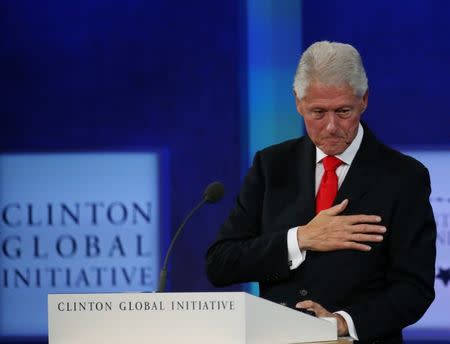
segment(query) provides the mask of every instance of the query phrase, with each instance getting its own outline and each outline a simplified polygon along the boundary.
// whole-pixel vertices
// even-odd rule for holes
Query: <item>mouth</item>
[[[343,137],[327,137],[323,139],[324,141],[333,142],[338,142],[345,141],[345,138]]]

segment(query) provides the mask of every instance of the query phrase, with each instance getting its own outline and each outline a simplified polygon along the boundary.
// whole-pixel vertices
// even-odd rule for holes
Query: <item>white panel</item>
[[[337,329],[336,324],[303,313],[254,296],[246,294],[247,310],[246,318],[247,320],[247,344],[299,343],[332,340],[337,340]]]
[[[199,344],[203,343],[226,344],[244,344],[245,333],[244,304],[243,293],[147,293],[137,294],[56,295],[49,295],[49,344],[67,344],[76,343],[91,344],[106,343],[110,344],[171,343]],[[88,302],[108,303],[112,306],[110,311],[67,312],[58,310],[58,303],[63,302],[75,303]],[[151,309],[134,310],[138,304],[149,304]],[[130,309],[129,304],[133,305],[134,309]],[[125,310],[122,305],[128,306]]]
[[[60,153],[56,154],[9,154],[0,156],[0,332],[0,336],[47,336],[47,293],[78,292],[146,291],[155,289],[159,269],[160,195],[159,155],[155,153]]]
[[[244,293],[183,293],[75,294],[49,295],[48,302],[49,324],[49,344],[70,344],[74,343],[93,344],[103,343],[114,344],[174,343],[197,344],[233,344],[296,343],[336,339],[336,325],[323,320],[308,316],[279,305]],[[88,309],[80,310],[80,305],[84,305]]]

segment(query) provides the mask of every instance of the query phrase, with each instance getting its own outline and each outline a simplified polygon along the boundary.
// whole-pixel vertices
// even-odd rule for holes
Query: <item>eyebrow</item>
[[[348,105],[344,105],[337,107],[333,109],[332,110],[334,111],[346,109],[352,109],[352,106]],[[313,111],[320,110],[324,110],[329,111],[326,107],[320,106],[312,106],[311,109]]]

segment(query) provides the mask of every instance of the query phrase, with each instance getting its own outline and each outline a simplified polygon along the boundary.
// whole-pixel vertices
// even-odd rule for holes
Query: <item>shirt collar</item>
[[[335,156],[338,158],[346,164],[350,166],[352,162],[356,155],[357,151],[358,151],[361,144],[364,132],[364,130],[361,124],[359,122],[357,134],[356,136],[348,148],[342,153]],[[326,157],[327,156],[322,150],[317,147],[316,148],[316,164],[322,161],[322,159]]]

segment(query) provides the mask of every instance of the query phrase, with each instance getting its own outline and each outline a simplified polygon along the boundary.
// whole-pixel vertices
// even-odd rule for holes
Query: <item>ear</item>
[[[303,103],[298,97],[295,91],[294,90],[294,94],[296,106],[297,111],[299,114],[299,115],[303,117]]]
[[[368,89],[363,96],[362,98],[363,106],[362,112],[363,112],[367,109],[368,105],[368,101],[369,91]]]

